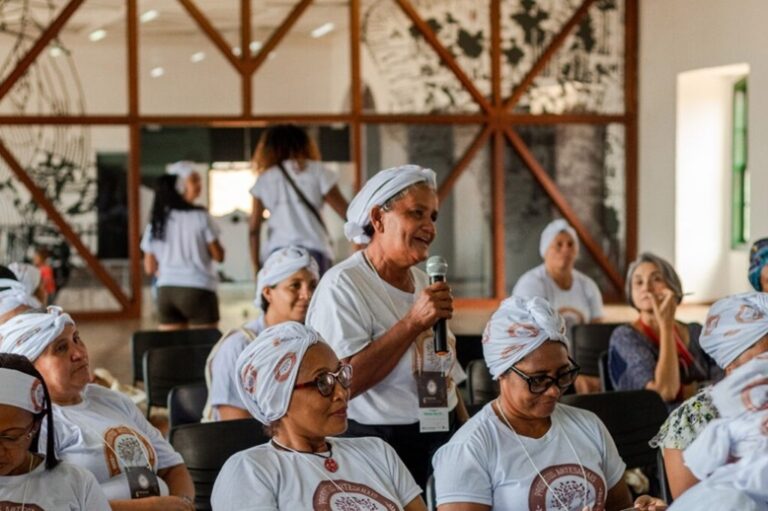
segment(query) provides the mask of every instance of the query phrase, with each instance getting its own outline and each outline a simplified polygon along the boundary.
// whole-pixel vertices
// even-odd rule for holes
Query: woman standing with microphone
[[[425,486],[429,473],[431,453],[446,441],[467,415],[456,388],[466,377],[455,358],[455,338],[449,333],[450,352],[440,357],[434,352],[433,327],[438,321],[452,318],[453,298],[447,283],[439,282],[430,285],[426,274],[414,266],[427,258],[429,248],[435,237],[438,202],[434,171],[414,165],[406,165],[381,171],[369,180],[353,200],[347,212],[346,235],[349,240],[365,247],[331,269],[321,280],[311,302],[306,323],[318,331],[342,360],[352,366],[356,375],[351,387],[352,399],[349,404],[349,436],[376,436],[390,443],[400,455],[419,485]]]

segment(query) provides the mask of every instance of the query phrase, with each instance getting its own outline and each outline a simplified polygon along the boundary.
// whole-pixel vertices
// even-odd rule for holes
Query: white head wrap
[[[352,200],[347,210],[347,221],[344,227],[345,236],[352,242],[365,245],[371,241],[370,237],[365,234],[364,229],[370,222],[370,211],[375,206],[381,206],[389,199],[404,189],[416,183],[425,182],[434,189],[436,189],[436,177],[433,170],[415,165],[409,164],[380,171],[368,181]]]
[[[8,265],[8,267],[16,276],[19,281],[25,286],[25,290],[33,307],[38,309],[42,304],[34,296],[41,282],[41,273],[39,269],[33,265],[26,263],[13,262]]]
[[[180,161],[166,165],[166,173],[177,176],[175,187],[179,194],[183,195],[185,191],[185,184],[188,177],[195,172],[194,162],[188,161]]]
[[[299,247],[292,246],[277,250],[269,256],[258,273],[257,278],[257,288],[254,303],[257,309],[261,309],[261,304],[263,290],[267,287],[274,286],[298,271],[305,268],[310,271],[315,278],[319,280],[319,270],[317,262],[306,249]]]
[[[20,306],[25,305],[33,308],[39,306],[39,303],[27,294],[25,285],[17,280],[7,279],[0,279],[0,289],[7,288],[0,292],[0,315],[6,314]]]
[[[492,316],[483,334],[483,350],[485,361],[494,379],[498,379],[508,369],[548,341],[559,341],[567,346],[566,327],[564,320],[551,306],[546,300],[540,297],[528,298],[513,296],[504,300],[497,311]]]
[[[288,408],[297,376],[303,357],[310,346],[323,340],[316,331],[297,322],[290,321],[275,325],[264,330],[239,356],[236,365],[237,370],[238,392],[248,411],[261,423],[267,424],[277,420],[284,416]]]
[[[51,306],[43,313],[34,312],[17,315],[0,325],[0,352],[22,355],[34,362],[43,352],[64,330],[66,326],[75,324],[71,317],[59,307]]]
[[[718,300],[709,310],[699,342],[703,350],[711,356],[721,368],[725,368],[742,353],[751,347],[759,340],[768,333],[768,293],[758,292],[748,292],[731,296]]]
[[[572,237],[577,247],[578,247],[578,237],[574,228],[564,219],[556,219],[548,224],[543,230],[541,234],[539,248],[540,256],[543,258],[547,250],[557,235],[561,232],[566,232]]]
[[[711,476],[721,483],[726,482],[746,491],[761,491],[768,498],[768,471],[755,471],[756,464],[768,469],[768,379],[768,355],[764,354],[755,358],[735,370],[712,389],[712,400],[722,417],[710,422],[683,454],[685,463],[697,478],[701,480]]]
[[[0,404],[14,406],[26,410],[33,414],[37,414],[44,410],[45,404],[45,396],[42,383],[38,378],[16,370],[8,368],[0,368]]]

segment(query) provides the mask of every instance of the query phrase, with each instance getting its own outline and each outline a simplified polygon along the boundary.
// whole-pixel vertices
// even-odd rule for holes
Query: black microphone
[[[436,255],[429,258],[426,264],[426,271],[430,280],[430,285],[439,282],[445,282],[448,268],[447,261],[441,256]],[[437,321],[433,327],[434,335],[434,349],[436,354],[443,355],[448,353],[448,345],[446,319],[442,318]]]

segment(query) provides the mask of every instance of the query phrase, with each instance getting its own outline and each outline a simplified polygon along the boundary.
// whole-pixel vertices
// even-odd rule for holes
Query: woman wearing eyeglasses
[[[379,438],[329,438],[344,432],[347,427],[347,405],[352,376],[352,366],[340,363],[333,351],[314,330],[295,322],[286,322],[266,329],[237,359],[237,374],[241,398],[252,415],[263,424],[272,438],[270,442],[241,452],[231,457],[223,467],[214,485],[211,501],[214,510],[248,509],[254,511],[263,511],[311,509],[318,510],[368,509],[425,511],[426,507],[420,496],[420,489],[393,449]]]
[[[0,501],[2,510],[34,510],[73,509],[88,511],[105,511],[111,508],[92,474],[81,468],[59,461],[54,454],[54,421],[51,413],[51,403],[47,388],[41,376],[28,359],[20,355],[0,354]],[[39,442],[41,423],[47,420],[47,434],[44,442]],[[37,452],[38,443],[45,445],[46,451],[45,456]]]
[[[625,466],[608,431],[593,413],[558,403],[561,394],[576,378],[579,368],[567,355],[564,319],[543,298],[528,299],[514,296],[505,300],[493,315],[484,333],[483,346],[485,360],[494,378],[500,381],[501,396],[487,405],[456,433],[434,456],[437,504],[439,511],[538,510],[546,511],[621,510],[631,506],[631,497],[623,478]],[[634,505],[644,508],[654,500],[645,496]]]

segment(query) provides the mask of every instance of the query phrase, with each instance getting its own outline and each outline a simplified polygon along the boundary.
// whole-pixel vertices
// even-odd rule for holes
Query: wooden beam
[[[127,55],[128,99],[128,118],[139,116],[139,46],[138,11],[137,0],[128,0],[127,5],[127,17],[126,21],[127,29],[126,33]],[[115,116],[100,116],[105,120],[115,119]],[[57,115],[56,119],[63,119]]]
[[[522,114],[509,113],[499,116],[507,122],[515,125],[520,124],[598,124],[625,123],[627,119],[626,115],[620,114],[615,115],[603,114],[592,114],[588,113],[578,114]]]
[[[36,204],[40,206],[47,214],[52,223],[56,226],[67,241],[74,246],[86,263],[96,276],[112,293],[123,309],[129,309],[130,303],[120,287],[109,274],[98,259],[93,255],[43,192],[20,165],[4,143],[0,139],[0,157],[4,160],[15,177],[27,188]]]
[[[505,299],[508,294],[506,280],[506,253],[505,230],[505,215],[506,209],[505,196],[504,155],[505,145],[502,133],[498,128],[493,134],[493,144],[491,156],[492,214],[492,231],[494,293],[494,297],[499,300]]]
[[[62,10],[55,20],[45,30],[27,53],[18,63],[13,70],[0,85],[0,99],[2,99],[13,87],[20,78],[24,75],[40,54],[47,46],[52,39],[57,36],[61,29],[82,4],[84,0],[71,0]]]
[[[129,125],[129,147],[127,175],[128,237],[128,246],[131,282],[131,307],[125,312],[127,317],[137,318],[141,317],[142,301],[142,273],[141,254],[139,249],[140,237],[140,205],[139,201],[140,177],[140,124],[133,122]],[[128,64],[129,116],[133,119],[137,118],[140,110],[139,97],[139,57],[138,0],[127,0],[127,40]]]
[[[395,124],[481,124],[489,122],[490,117],[482,114],[388,114],[364,113],[359,117],[363,122],[370,123]]]
[[[277,46],[312,2],[312,0],[301,0],[281,23],[262,47],[256,57],[248,62],[245,71],[251,74],[255,73],[267,59],[269,55]]]
[[[204,14],[200,11],[192,0],[178,0],[184,8],[191,16],[198,26],[214,45],[218,48],[221,53],[237,71],[239,73],[244,73],[244,68],[243,61],[239,60],[233,53],[232,48],[213,26]],[[248,47],[245,47],[240,49],[242,53],[248,52]]]
[[[494,109],[498,110],[502,105],[501,80],[501,11],[500,4],[501,0],[491,0],[490,14],[491,46],[491,76],[492,98]]]
[[[554,181],[540,164],[514,129],[507,127],[504,132],[512,146],[529,169],[566,220],[573,226],[582,242],[592,256],[619,292],[623,287],[623,278],[605,255],[600,246],[578,217]]]
[[[251,40],[251,0],[240,0],[240,18],[241,28],[240,32],[241,48],[241,60],[244,66],[251,60],[250,46]],[[241,72],[241,93],[242,113],[243,117],[247,117],[251,115],[252,111],[253,83],[252,74],[248,72]]]
[[[518,86],[514,89],[513,93],[505,103],[505,108],[512,109],[519,101],[541,71],[565,41],[571,31],[582,19],[586,15],[594,0],[585,0],[582,4],[565,24],[558,34],[554,37],[546,49],[525,76]]]
[[[361,75],[360,42],[360,0],[350,0],[349,7],[350,57],[351,101],[352,122],[350,131],[351,135],[351,153],[355,171],[354,192],[359,191],[362,185],[362,163],[363,159],[362,138],[362,127],[360,119],[363,109],[363,81]]]
[[[483,95],[479,91],[471,80],[455,60],[451,54],[440,42],[432,30],[420,16],[409,0],[395,0],[410,19],[430,46],[434,49],[442,61],[452,72],[479,105],[483,111],[487,112],[491,110],[491,106]]]
[[[486,143],[491,133],[491,129],[490,125],[485,125],[480,131],[446,178],[439,186],[438,191],[438,196],[440,203],[444,200],[452,190],[453,187],[464,171],[472,161],[478,152]]]
[[[638,83],[638,0],[626,0],[625,7],[625,81],[624,88],[626,121],[625,126],[625,163],[626,237],[626,266],[637,257],[638,250],[637,242],[638,232],[638,95],[637,91]]]

